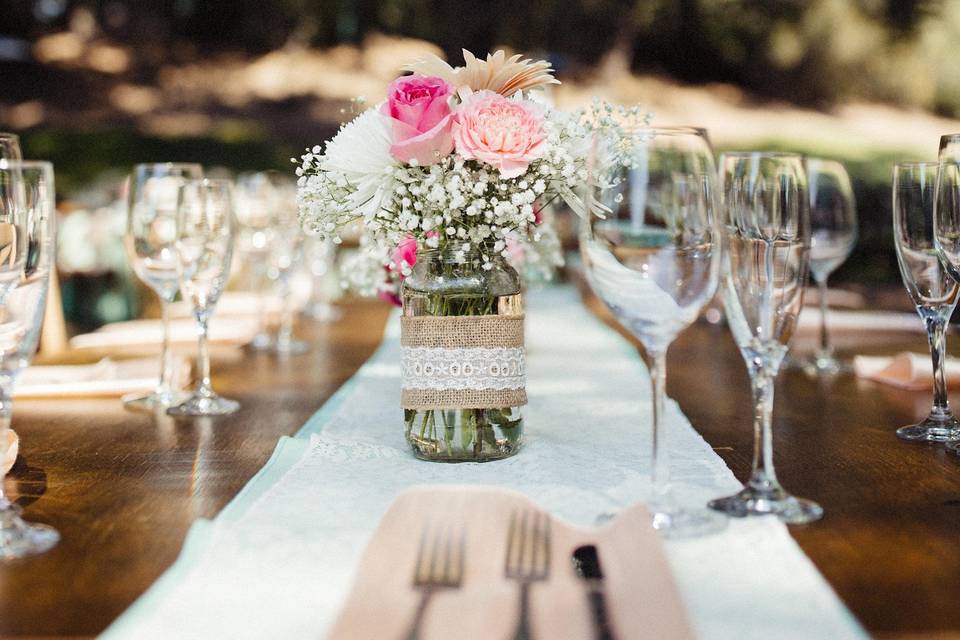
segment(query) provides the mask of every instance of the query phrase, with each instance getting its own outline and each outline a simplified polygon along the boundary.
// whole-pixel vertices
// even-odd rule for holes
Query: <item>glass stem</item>
[[[207,397],[214,395],[211,384],[210,373],[210,364],[208,344],[208,317],[204,316],[197,317],[198,323],[198,363],[200,370],[200,374],[196,390],[197,395]]]
[[[664,408],[666,369],[666,351],[662,350],[650,354],[649,370],[652,389],[652,467],[651,474],[653,497],[661,500],[668,495],[670,483],[667,444],[662,428]]]
[[[927,317],[925,321],[932,360],[934,379],[934,411],[942,415],[950,415],[951,412],[947,395],[944,370],[943,366],[946,346],[946,318],[938,315]]]
[[[817,278],[819,294],[819,301],[821,321],[820,332],[820,349],[818,354],[818,358],[830,358],[832,355],[832,348],[830,342],[827,324],[827,317],[828,307],[827,294],[828,290],[827,285],[827,277]]]
[[[774,468],[773,457],[772,428],[772,418],[774,395],[774,378],[761,365],[751,372],[751,378],[754,406],[754,449],[753,470],[749,483],[750,487],[761,492],[766,493],[776,490],[779,486]]]
[[[9,373],[0,374],[0,439],[3,439],[3,447],[0,451],[6,455],[6,431],[10,428],[12,412],[12,398],[13,376]],[[6,499],[4,491],[4,481],[5,473],[0,469],[0,512],[6,511],[13,506],[11,502]]]
[[[283,351],[288,349],[292,341],[294,318],[293,309],[290,301],[291,293],[289,283],[286,275],[282,275],[280,280],[281,300],[282,307],[281,312],[281,321],[277,336],[277,351]]]
[[[254,270],[255,276],[254,290],[258,292],[259,303],[258,308],[258,334],[263,334],[267,332],[267,304],[269,300],[268,294],[263,286],[263,278],[265,277],[266,269],[259,259]]]
[[[163,329],[163,335],[161,357],[161,368],[160,379],[156,391],[159,396],[166,396],[170,394],[172,390],[173,364],[173,353],[170,347],[170,301],[160,298],[160,310]]]

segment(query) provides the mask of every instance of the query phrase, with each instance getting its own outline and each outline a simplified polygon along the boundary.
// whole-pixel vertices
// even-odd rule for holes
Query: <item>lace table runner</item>
[[[637,501],[648,490],[650,410],[647,373],[634,348],[586,311],[572,287],[554,287],[531,293],[527,330],[529,404],[524,410],[527,445],[516,457],[494,463],[447,465],[414,460],[404,440],[399,405],[399,322],[393,317],[381,348],[293,438],[283,438],[269,462],[215,521],[196,522],[175,565],[103,635],[107,638],[323,638],[348,593],[356,565],[371,533],[394,497],[408,485],[472,483],[505,486],[524,493],[558,516],[578,525],[591,525],[598,515]],[[868,637],[779,521],[767,518],[733,521],[725,533],[700,539],[667,542],[668,558],[699,638],[769,639],[862,638]],[[665,418],[673,477],[680,500],[696,504],[738,489],[739,482],[671,401]]]

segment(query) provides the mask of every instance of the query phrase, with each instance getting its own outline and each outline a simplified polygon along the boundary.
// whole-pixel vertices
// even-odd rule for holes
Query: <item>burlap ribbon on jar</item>
[[[401,318],[401,332],[402,408],[419,410],[440,408],[481,409],[516,407],[527,404],[523,316],[429,316]]]

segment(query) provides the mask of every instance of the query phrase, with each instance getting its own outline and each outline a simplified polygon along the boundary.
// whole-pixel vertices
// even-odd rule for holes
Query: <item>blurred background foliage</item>
[[[650,105],[660,123],[707,125],[718,151],[738,147],[786,149],[843,160],[854,181],[861,222],[860,245],[834,278],[868,288],[899,283],[890,232],[889,185],[893,161],[934,156],[938,135],[960,130],[960,0],[582,0],[578,2],[495,0],[4,0],[0,18],[0,129],[20,132],[26,155],[54,161],[65,211],[112,207],[122,175],[137,161],[191,160],[227,170],[290,169],[290,157],[332,135],[350,112],[355,95],[377,100],[402,63],[430,51],[458,63],[462,47],[479,54],[502,47],[552,61],[563,84],[553,97],[564,108],[582,105],[593,95]],[[90,258],[95,267],[78,268],[78,282],[98,268],[114,278],[120,265]],[[111,308],[121,316],[129,307],[114,301]]]

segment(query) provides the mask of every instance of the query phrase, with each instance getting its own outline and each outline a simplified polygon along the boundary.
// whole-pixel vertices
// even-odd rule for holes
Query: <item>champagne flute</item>
[[[810,245],[810,274],[818,286],[821,323],[819,348],[806,364],[807,370],[815,374],[834,374],[842,371],[847,367],[835,357],[829,338],[827,323],[827,282],[829,275],[848,258],[857,241],[857,217],[854,197],[848,174],[841,162],[812,158],[807,158],[805,163],[810,201],[811,240]]]
[[[733,516],[772,514],[789,523],[811,522],[822,517],[822,508],[814,502],[792,496],[779,484],[773,465],[772,421],[774,381],[784,358],[800,312],[807,275],[810,241],[809,200],[802,157],[797,154],[747,152],[721,154],[720,189],[723,206],[724,265],[722,279],[722,291],[725,310],[733,336],[746,363],[751,380],[754,405],[754,456],[751,476],[741,491],[731,496],[710,501],[710,507]]]
[[[176,260],[176,216],[178,189],[185,180],[201,178],[204,173],[200,164],[169,163],[137,164],[128,181],[128,212],[126,242],[128,258],[137,276],[158,295],[163,327],[163,344],[161,354],[161,375],[156,389],[149,394],[123,397],[125,406],[132,409],[153,411],[171,406],[183,400],[184,395],[171,388],[173,369],[173,355],[169,342],[169,308],[180,288]]]
[[[16,377],[31,361],[37,346],[46,306],[46,298],[54,262],[55,240],[55,207],[53,166],[46,162],[6,160],[0,168],[0,199],[2,211],[16,210],[22,213],[14,229],[27,240],[17,249],[26,255],[17,268],[17,283],[0,306],[0,460],[7,453],[8,441],[6,434],[11,425],[13,392]],[[3,487],[3,474],[0,472],[0,560],[9,560],[47,551],[60,540],[57,531],[47,525],[28,523],[21,518],[21,508],[5,497]],[[13,248],[10,244],[0,249],[0,254]],[[9,263],[5,260],[0,270],[5,270]]]
[[[323,322],[330,322],[340,318],[340,312],[332,302],[333,296],[331,289],[331,279],[334,272],[338,245],[328,238],[324,238],[314,235],[306,238],[307,247],[305,251],[311,278],[311,294],[304,313],[307,317]]]
[[[294,338],[295,311],[293,305],[292,282],[296,267],[301,263],[304,252],[304,233],[299,222],[296,200],[296,183],[286,175],[275,172],[268,172],[273,182],[276,196],[274,224],[268,247],[268,275],[276,284],[277,293],[282,305],[280,323],[271,350],[280,355],[302,353],[308,350],[307,344]]]
[[[267,330],[267,308],[266,283],[271,282],[267,277],[267,260],[269,253],[269,244],[275,216],[275,203],[276,199],[273,183],[265,171],[239,175],[236,184],[236,215],[238,223],[237,248],[244,261],[250,263],[250,270],[252,289],[258,292],[259,302],[257,306],[258,330],[248,346],[255,351],[264,351],[272,349],[275,340]]]
[[[725,519],[703,508],[683,508],[674,502],[669,481],[669,465],[663,424],[667,349],[676,336],[693,322],[716,291],[721,257],[716,221],[715,200],[716,169],[712,150],[704,130],[689,127],[641,128],[598,133],[593,139],[587,197],[610,210],[603,218],[593,218],[581,228],[580,249],[591,286],[618,319],[643,345],[652,383],[652,490],[648,505],[653,515],[652,526],[666,537],[686,537],[715,532],[726,526]]]
[[[208,344],[208,324],[228,277],[233,249],[235,228],[233,186],[230,180],[201,179],[186,181],[178,190],[175,241],[177,271],[183,296],[191,302],[198,329],[198,363],[199,375],[193,395],[184,402],[168,409],[167,414],[175,416],[214,416],[231,414],[239,409],[240,403],[217,395],[211,386]]]

